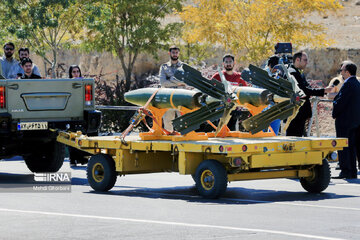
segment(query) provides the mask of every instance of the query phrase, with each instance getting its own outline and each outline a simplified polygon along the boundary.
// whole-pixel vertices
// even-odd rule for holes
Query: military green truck
[[[64,161],[65,149],[64,145],[56,141],[57,131],[60,130],[81,131],[90,135],[96,135],[101,122],[101,112],[95,110],[94,95],[94,79],[0,79],[0,159],[8,158],[17,155],[19,155],[23,157],[28,168],[33,172],[55,172],[60,169]],[[83,157],[79,151],[75,149],[70,150],[70,157],[75,158],[79,158]]]

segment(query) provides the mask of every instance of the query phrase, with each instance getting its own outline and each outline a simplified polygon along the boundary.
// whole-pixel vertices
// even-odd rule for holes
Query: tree
[[[125,77],[125,90],[128,91],[131,85],[131,76],[134,65],[139,53],[146,52],[156,56],[157,51],[165,45],[173,35],[179,32],[178,23],[172,23],[166,24],[164,21],[165,16],[172,13],[174,9],[181,10],[181,0],[153,0],[149,1],[137,0],[90,0],[87,4],[85,22],[88,28],[88,32],[84,40],[86,40],[86,47],[89,49],[96,49],[100,51],[110,51],[119,57]]]
[[[52,73],[52,77],[55,77],[55,68],[57,61],[57,55],[60,48],[65,44],[69,44],[72,36],[77,34],[79,30],[77,27],[76,20],[79,17],[81,4],[74,0],[8,0],[0,2],[0,27],[6,30],[21,40],[25,41],[26,45],[30,46],[32,51],[43,57],[44,61],[51,65]],[[50,50],[53,56],[50,58],[45,54]]]
[[[313,46],[317,47],[326,46],[332,41],[326,40],[325,28],[319,24],[312,23],[305,17],[312,13],[324,14],[328,11],[334,11],[342,7],[338,1],[330,0],[252,0],[248,1],[242,0],[215,0],[211,1],[201,0],[194,0],[193,4],[186,6],[180,14],[181,19],[185,22],[183,36],[184,40],[190,43],[203,42],[218,44],[235,53],[245,50],[245,54],[240,58],[258,62],[270,55],[276,42],[291,42],[298,47],[305,46]]]

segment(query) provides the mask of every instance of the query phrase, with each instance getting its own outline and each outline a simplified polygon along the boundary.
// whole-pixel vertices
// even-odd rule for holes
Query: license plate
[[[18,130],[47,130],[48,128],[48,122],[20,122],[22,123],[18,123]]]

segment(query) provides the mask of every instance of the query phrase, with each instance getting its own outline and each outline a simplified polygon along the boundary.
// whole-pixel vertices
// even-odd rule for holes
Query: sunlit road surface
[[[119,177],[114,188],[107,193],[96,193],[89,187],[86,177],[86,167],[82,166],[70,168],[67,160],[60,171],[72,173],[71,192],[56,193],[23,191],[18,189],[4,188],[0,189],[0,239],[180,239],[360,239],[360,180],[333,180],[323,194],[310,194],[303,189],[298,181],[286,179],[243,181],[229,183],[226,194],[220,199],[208,200],[198,196],[191,176],[174,173],[165,173],[130,175]],[[22,159],[18,157],[11,160],[0,161],[0,183],[4,186],[33,180],[33,175],[26,167]],[[335,164],[331,164],[333,175],[337,175]]]

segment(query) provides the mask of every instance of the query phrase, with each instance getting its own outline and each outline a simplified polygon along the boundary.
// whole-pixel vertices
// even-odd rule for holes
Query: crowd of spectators
[[[8,42],[3,46],[4,54],[0,59],[1,66],[0,69],[0,78],[9,79],[39,79],[43,78],[37,65],[33,63],[32,59],[30,57],[30,52],[29,48],[25,47],[19,48],[18,53],[19,60],[15,59],[14,55],[15,51],[15,44],[11,42]],[[82,76],[81,71],[79,66],[75,65],[71,65],[69,69],[69,78],[81,78]]]

